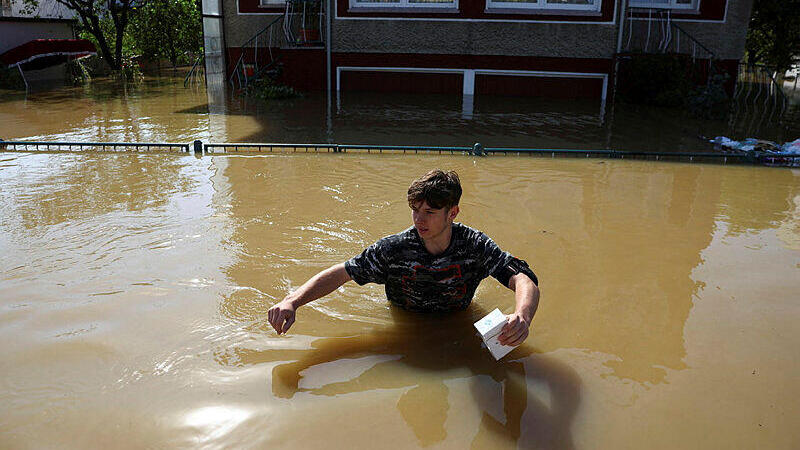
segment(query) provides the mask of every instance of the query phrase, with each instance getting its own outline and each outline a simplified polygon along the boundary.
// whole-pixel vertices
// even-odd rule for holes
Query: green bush
[[[682,106],[692,87],[691,74],[691,63],[688,58],[682,55],[660,54],[638,54],[632,56],[627,60],[622,61],[619,74],[619,94],[624,102],[645,104],[657,106],[673,107]]]
[[[727,73],[713,75],[706,85],[696,87],[690,93],[686,101],[686,105],[691,114],[697,117],[709,119],[724,119],[728,112],[730,105],[730,98],[724,88],[724,85],[730,77]]]
[[[280,84],[267,77],[257,80],[248,85],[245,94],[262,100],[275,99],[281,99],[301,97],[303,95],[291,87]]]
[[[66,73],[67,83],[74,86],[78,86],[88,82],[92,79],[89,70],[84,64],[82,60],[78,59],[79,60],[71,60],[66,63]]]
[[[688,55],[666,54],[636,54],[621,62],[619,74],[618,93],[621,99],[626,102],[663,107],[685,107],[693,116],[711,119],[721,119],[726,116],[730,100],[724,86],[730,76],[725,73],[713,75],[710,80],[705,77],[706,65],[698,66]]]
[[[140,66],[135,57],[127,56],[123,56],[121,69],[117,71],[112,71],[112,76],[116,79],[127,82],[137,82],[143,80],[143,74]]]
[[[16,66],[8,68],[0,68],[0,88],[5,89],[25,89],[25,84],[19,72],[19,70]]]

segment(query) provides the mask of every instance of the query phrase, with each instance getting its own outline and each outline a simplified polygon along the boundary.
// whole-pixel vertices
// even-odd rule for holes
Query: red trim
[[[478,74],[475,80],[475,95],[525,96],[572,99],[581,98],[601,98],[604,80],[597,78],[547,77],[492,75]],[[393,92],[432,94],[451,94],[460,96],[463,91],[463,75],[455,73],[371,72],[342,71],[341,76],[341,91]]]
[[[285,5],[278,5],[260,6],[260,0],[237,0],[239,13],[271,14],[283,13],[285,10]]]
[[[680,10],[672,10],[670,15],[672,19],[708,20],[720,21],[724,19],[727,2],[727,0],[700,0],[700,6],[698,11],[683,12]],[[645,11],[633,13],[633,17],[640,18],[647,18],[650,14]],[[655,9],[652,11],[659,11]],[[631,8],[636,8],[635,6]]]
[[[435,94],[461,94],[463,90],[463,75],[459,73],[421,73],[379,72],[368,72],[342,71],[341,76],[341,91],[350,91],[391,92],[406,92]]]
[[[585,98],[601,98],[605,80],[597,78],[571,78],[566,76],[562,78],[550,77],[525,77],[517,76],[485,75],[477,74],[475,82],[475,95],[484,95],[521,96],[570,99]]]
[[[332,83],[335,87],[336,66],[361,67],[446,68],[469,69],[523,70],[555,72],[600,73],[611,74],[613,70],[613,59],[531,57],[488,55],[455,55],[344,53],[332,53]],[[461,93],[463,83],[461,74],[447,74],[372,72],[360,72],[344,71],[342,75],[342,86],[345,91],[357,86],[360,90],[383,91]],[[476,93],[535,95],[546,95],[549,89],[559,90],[554,95],[560,97],[599,97],[602,89],[602,80],[593,79],[559,78],[489,76],[477,75],[476,80]],[[285,49],[273,48],[273,54],[278,57],[282,68],[281,82],[304,91],[324,90],[326,73],[324,49]],[[237,61],[241,52],[241,48],[227,48],[227,59],[231,65]],[[229,74],[233,67],[228,67]]]
[[[522,20],[541,21],[552,21],[609,22],[613,20],[615,0],[602,0],[600,12],[586,12],[570,11],[570,14],[556,14],[538,13],[534,14],[520,13],[498,13],[486,12],[486,0],[459,0],[459,12],[404,12],[400,11],[372,12],[360,12],[350,9],[348,0],[337,0],[337,16],[342,17],[370,17],[393,18],[435,18],[468,19]]]

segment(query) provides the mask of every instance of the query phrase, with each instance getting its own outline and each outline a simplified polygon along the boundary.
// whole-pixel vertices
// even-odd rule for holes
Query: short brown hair
[[[435,209],[450,208],[458,204],[462,194],[462,190],[458,174],[454,171],[445,172],[439,169],[435,169],[430,171],[421,177],[413,181],[408,190],[407,199],[410,206],[420,202],[424,201],[431,207]]]

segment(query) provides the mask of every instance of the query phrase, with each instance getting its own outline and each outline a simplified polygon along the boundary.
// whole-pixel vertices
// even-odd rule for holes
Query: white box
[[[503,327],[507,322],[506,316],[498,309],[496,309],[475,323],[474,325],[490,352],[497,361],[514,349],[515,346],[504,345],[500,343],[498,339]]]

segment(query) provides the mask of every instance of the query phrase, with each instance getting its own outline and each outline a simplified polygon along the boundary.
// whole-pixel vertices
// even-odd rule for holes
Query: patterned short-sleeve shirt
[[[372,282],[385,285],[386,297],[396,305],[415,311],[446,311],[464,309],[469,305],[480,282],[491,275],[506,287],[511,276],[521,272],[527,275],[538,285],[538,280],[525,261],[520,260],[503,251],[484,233],[459,223],[453,223],[450,246],[440,255],[431,255],[425,247],[423,241],[413,226],[400,233],[382,238],[355,257],[345,262],[345,268],[350,277],[360,285]]]

